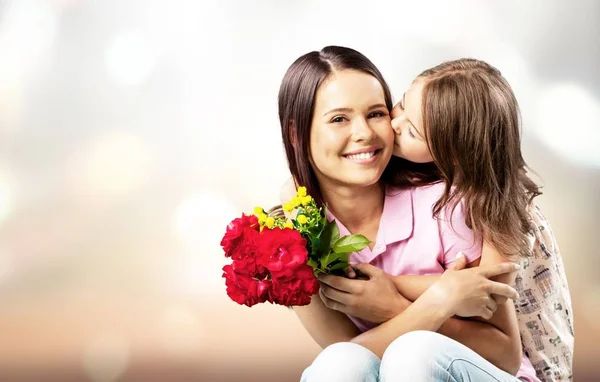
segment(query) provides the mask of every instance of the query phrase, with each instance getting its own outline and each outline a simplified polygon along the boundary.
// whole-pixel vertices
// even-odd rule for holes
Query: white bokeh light
[[[20,0],[7,3],[0,25],[0,54],[2,58],[0,62],[0,79],[2,83],[12,77],[23,78],[37,69],[45,56],[53,46],[58,29],[58,9],[49,2],[29,0]]]
[[[118,35],[107,50],[106,55],[106,65],[108,73],[111,79],[119,85],[126,86],[133,86],[143,84],[148,78],[155,68],[157,57],[156,47],[152,43],[141,31],[135,30],[131,30]]]
[[[44,64],[49,62],[48,58],[54,43],[58,28],[58,10],[49,2],[44,2],[27,0],[11,1],[5,5],[0,20],[0,87],[0,133],[11,133],[13,128],[17,125],[22,111],[22,100],[24,91]]]
[[[600,104],[584,87],[568,83],[549,87],[538,100],[536,118],[534,126],[537,137],[549,148],[573,164],[584,166],[600,166],[600,151],[597,147],[600,143]]]

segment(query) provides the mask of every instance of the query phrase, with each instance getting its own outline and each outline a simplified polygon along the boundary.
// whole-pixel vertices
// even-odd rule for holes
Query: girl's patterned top
[[[540,381],[571,381],[574,344],[573,311],[564,266],[557,243],[549,224],[537,206],[531,206],[530,213],[532,227],[531,236],[531,257],[521,259],[521,269],[518,273],[515,284],[520,297],[515,303],[524,354],[530,361]]]

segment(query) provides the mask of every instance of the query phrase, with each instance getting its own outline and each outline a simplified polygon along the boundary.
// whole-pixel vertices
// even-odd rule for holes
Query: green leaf
[[[352,235],[344,236],[335,242],[332,247],[333,251],[337,253],[352,252],[356,252],[361,250],[365,248],[371,241],[364,236],[360,234],[354,234]]]
[[[340,262],[330,267],[330,270],[333,271],[347,268],[350,265],[346,262]]]
[[[311,236],[310,240],[311,244],[311,248],[316,249],[320,248],[320,247],[322,244],[321,239],[317,236]]]
[[[335,229],[338,231],[338,237],[339,235],[339,230],[336,225],[335,222],[331,222],[326,224],[320,236],[321,243],[320,244],[319,251],[322,253],[328,253],[330,248],[331,239]]]
[[[339,228],[336,223],[337,222],[333,221],[328,223],[329,224],[332,226],[331,231],[332,229],[331,236],[329,242],[329,246],[330,248],[334,246],[334,244],[338,241],[340,237],[340,233]]]
[[[327,268],[330,264],[338,260],[339,260],[339,256],[340,254],[333,252],[331,252],[329,253],[321,259],[321,265],[323,268]]]
[[[309,259],[307,262],[307,264],[313,268],[313,270],[317,270],[318,269],[318,265],[317,262],[312,259]]]

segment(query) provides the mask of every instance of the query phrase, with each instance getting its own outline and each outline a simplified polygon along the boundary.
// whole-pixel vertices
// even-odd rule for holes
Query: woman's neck
[[[323,190],[323,197],[327,204],[327,207],[344,226],[352,233],[359,233],[372,223],[377,223],[377,228],[383,211],[384,199],[384,185],[379,183],[369,186],[360,188],[356,187],[332,187],[327,190]]]

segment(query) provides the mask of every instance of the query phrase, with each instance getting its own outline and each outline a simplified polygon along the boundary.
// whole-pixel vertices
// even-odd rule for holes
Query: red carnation
[[[259,228],[257,216],[242,214],[242,217],[234,219],[227,227],[226,232],[220,243],[224,250],[226,257],[231,257],[239,239],[244,237],[243,232],[249,230],[255,231],[258,233]]]
[[[256,263],[265,267],[271,274],[273,278],[290,277],[294,275],[296,268],[305,265],[308,259],[308,252],[306,248],[306,241],[297,230],[287,229],[275,228],[271,230],[263,230],[259,244],[259,256]]]
[[[288,306],[297,306],[309,304],[312,296],[318,292],[319,285],[311,266],[307,265],[308,253],[306,246],[307,242],[297,230],[276,228],[259,230],[257,217],[242,215],[242,217],[234,220],[228,225],[226,233],[221,242],[226,257],[232,257],[233,263],[223,268],[223,276],[226,281],[227,293],[231,299],[239,304],[250,306],[267,301],[277,304]]]
[[[251,277],[235,272],[231,264],[223,267],[223,276],[226,280],[227,293],[231,299],[239,304],[250,307],[258,303],[265,302],[268,293],[269,285],[259,281]]]
[[[293,279],[273,279],[273,298],[275,303],[278,304],[288,306],[299,306],[308,305],[311,300],[311,296],[317,293],[319,289],[319,284],[311,267],[307,265],[303,265],[295,270]]]

